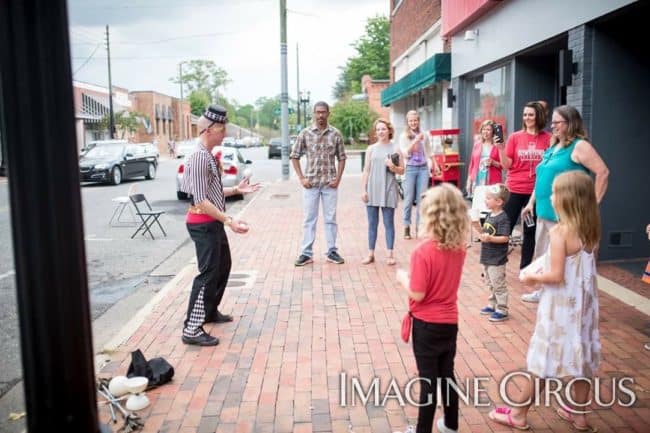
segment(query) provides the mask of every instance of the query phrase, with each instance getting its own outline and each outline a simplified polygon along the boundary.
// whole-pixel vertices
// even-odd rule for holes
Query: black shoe
[[[182,342],[189,345],[208,346],[215,346],[219,344],[219,339],[208,334],[202,331],[201,333],[194,337],[190,337],[183,335],[182,338]]]
[[[342,264],[344,263],[344,259],[339,255],[337,251],[331,251],[327,256],[327,261],[337,264]]]
[[[294,264],[298,267],[305,266],[306,264],[313,263],[313,261],[312,257],[303,254],[298,257]]]
[[[232,322],[233,320],[233,316],[225,314],[223,314],[218,311],[217,310],[216,314],[206,317],[206,318],[203,323],[223,323]]]

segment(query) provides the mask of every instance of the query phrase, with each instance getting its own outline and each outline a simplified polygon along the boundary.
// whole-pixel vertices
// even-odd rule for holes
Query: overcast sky
[[[281,92],[279,0],[69,0],[69,8],[73,79],[104,86],[108,85],[106,53],[103,43],[106,25],[110,25],[112,84],[132,90],[152,90],[178,97],[180,93],[179,86],[170,82],[169,78],[178,74],[178,62],[195,59],[211,60],[227,71],[232,81],[222,92],[240,104],[253,103],[259,97],[277,95]],[[367,18],[379,15],[388,16],[389,0],[287,0],[288,74],[289,97],[296,98],[296,44],[299,44],[300,88],[311,92],[311,101],[322,100],[333,102],[332,89],[339,74],[339,69],[355,51],[350,45],[362,36]]]

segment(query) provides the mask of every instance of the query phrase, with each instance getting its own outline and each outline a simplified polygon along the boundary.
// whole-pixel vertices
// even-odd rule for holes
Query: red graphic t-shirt
[[[511,192],[521,194],[532,194],[534,188],[536,175],[536,168],[542,159],[543,153],[550,145],[551,134],[545,131],[542,131],[536,135],[528,133],[524,131],[518,131],[510,135],[507,141],[505,150],[506,156],[512,160],[512,164],[507,173],[506,181],[506,185]]]
[[[451,250],[440,250],[436,241],[427,240],[421,243],[411,254],[410,269],[410,287],[413,292],[425,292],[424,298],[419,302],[409,300],[409,309],[414,317],[429,323],[439,323],[456,324],[458,320],[457,295],[466,254],[466,248]]]

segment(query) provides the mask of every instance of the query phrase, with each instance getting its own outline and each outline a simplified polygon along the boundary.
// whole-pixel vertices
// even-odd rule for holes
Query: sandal
[[[513,422],[511,415],[512,409],[508,407],[497,407],[488,414],[489,419],[497,423],[520,430],[529,430],[530,428],[529,424],[518,425]],[[505,415],[508,417],[504,419],[496,418],[496,415]]]
[[[594,433],[598,432],[598,429],[587,424],[582,426],[577,424],[576,423],[573,417],[571,409],[565,406],[560,406],[556,411],[557,415],[562,419],[572,425],[572,427],[578,431],[583,432]]]
[[[387,265],[391,266],[396,264],[396,262],[394,258],[395,257],[388,257],[387,261]]]
[[[368,255],[364,260],[363,259],[361,263],[365,265],[373,263],[375,260],[374,256],[373,255]]]

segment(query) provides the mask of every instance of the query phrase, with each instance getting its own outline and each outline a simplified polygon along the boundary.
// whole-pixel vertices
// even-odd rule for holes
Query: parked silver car
[[[175,150],[176,158],[182,158],[187,156],[191,153],[198,148],[198,140],[194,139],[182,141],[176,143],[176,148]]]
[[[224,187],[233,187],[239,184],[243,179],[252,177],[252,172],[248,165],[252,164],[252,161],[244,159],[238,148],[219,146],[215,146],[212,151],[213,155],[221,160],[224,171],[222,175],[222,182]],[[185,192],[181,191],[181,186],[187,158],[190,154],[187,154],[182,163],[178,166],[176,180],[177,199],[181,200],[185,200],[189,198]],[[234,197],[238,199],[243,199],[243,195]]]

